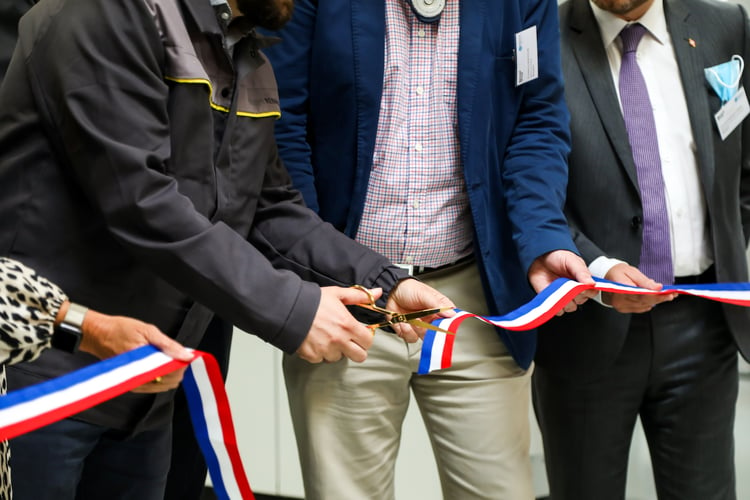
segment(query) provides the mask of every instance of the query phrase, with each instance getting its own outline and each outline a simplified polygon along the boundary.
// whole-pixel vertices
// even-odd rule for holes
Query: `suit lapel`
[[[699,30],[695,25],[697,16],[692,15],[685,3],[672,0],[665,0],[665,13],[667,25],[671,36],[680,72],[694,139],[697,149],[697,157],[699,170],[704,192],[708,203],[712,192],[715,168],[714,159],[713,124],[710,119],[711,113],[706,90],[703,64],[700,51],[701,45]],[[690,39],[697,41],[694,48],[686,41]]]
[[[577,61],[589,92],[614,150],[634,186],[638,189],[637,175],[619,102],[598,26],[587,0],[576,0],[571,6],[569,29],[573,32],[568,34],[572,51]]]

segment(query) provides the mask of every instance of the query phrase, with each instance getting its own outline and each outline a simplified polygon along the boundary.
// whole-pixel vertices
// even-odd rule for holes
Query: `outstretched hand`
[[[589,270],[582,258],[574,253],[566,250],[556,250],[543,255],[536,259],[529,268],[528,279],[534,290],[538,293],[560,277],[571,279],[581,283],[594,284],[593,279]],[[596,290],[585,290],[572,299],[557,315],[575,311],[577,307],[596,295]]]
[[[605,304],[610,305],[619,312],[624,313],[641,313],[649,311],[655,306],[660,303],[673,300],[677,297],[677,293],[662,295],[620,294],[608,292],[602,292],[602,300]],[[625,263],[621,263],[612,267],[605,276],[607,280],[657,291],[662,289],[662,285],[645,275],[638,269]]]
[[[312,363],[327,362],[334,362],[345,357],[357,362],[363,362],[367,357],[367,352],[373,341],[373,331],[356,320],[347,309],[345,305],[355,305],[369,302],[369,298],[366,292],[353,288],[332,287],[321,287],[321,298],[319,306],[310,329],[305,339],[297,350],[297,354],[302,358]],[[375,299],[379,298],[382,294],[382,288],[369,290]]]
[[[193,360],[193,355],[180,344],[163,333],[155,326],[130,317],[106,315],[92,310],[87,310],[82,327],[83,333],[79,349],[89,353],[101,359],[105,359],[148,344],[152,344],[169,356],[175,359],[187,362]],[[184,372],[186,368],[182,368],[159,378],[158,383],[150,382],[134,389],[133,392],[151,393],[162,392],[176,388],[182,380]]]
[[[455,304],[447,297],[435,289],[415,279],[407,279],[402,281],[390,292],[385,308],[395,312],[406,313],[427,309],[447,308],[446,311],[422,318],[423,321],[429,322],[439,317],[452,317],[455,313]],[[394,331],[402,338],[408,342],[415,342],[424,336],[427,329],[410,323],[398,323],[393,326]]]

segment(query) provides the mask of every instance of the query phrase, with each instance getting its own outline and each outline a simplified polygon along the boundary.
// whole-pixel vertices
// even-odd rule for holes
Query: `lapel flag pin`
[[[696,43],[694,39],[690,38],[687,39],[689,45],[693,48],[695,48],[697,44]]]

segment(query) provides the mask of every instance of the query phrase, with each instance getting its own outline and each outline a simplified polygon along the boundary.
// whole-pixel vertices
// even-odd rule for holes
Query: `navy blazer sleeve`
[[[539,77],[520,86],[521,98],[518,112],[505,153],[502,180],[507,200],[506,206],[512,226],[513,234],[523,269],[528,270],[534,260],[551,250],[564,249],[576,252],[571,240],[563,210],[565,200],[568,174],[566,158],[570,148],[569,115],[565,102],[560,59],[560,41],[557,6],[554,1],[520,2],[525,10],[522,30],[535,25],[537,29],[538,61]]]
[[[317,2],[306,0],[296,0],[294,10],[294,20],[286,25],[283,34],[282,46],[273,47],[273,59],[281,86],[283,111],[281,119],[276,127],[276,135],[280,154],[291,177],[294,186],[301,192],[308,207],[318,212],[319,206],[316,189],[311,147],[307,140],[310,82],[313,42],[317,12]],[[333,60],[327,64],[337,64]]]

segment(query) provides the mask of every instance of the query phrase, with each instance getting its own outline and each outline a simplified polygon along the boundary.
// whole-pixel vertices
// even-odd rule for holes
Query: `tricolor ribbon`
[[[183,367],[189,364],[171,358],[152,346],[144,346],[62,376],[0,396],[0,440],[6,440],[60,420],[122,394],[138,386]],[[194,429],[207,464],[216,496],[221,499],[250,500],[254,499],[238,450],[231,413],[222,377],[215,359],[208,353],[193,351],[194,357],[185,373],[182,384],[186,393]]]
[[[162,353],[152,346],[145,346],[54,379],[0,396],[0,440],[8,439],[60,420],[124,393],[136,387],[187,365]],[[694,285],[688,287],[668,286],[656,291],[600,280],[591,285],[560,278],[540,293],[529,303],[503,316],[485,317],[459,310],[454,317],[436,320],[434,324],[453,334],[429,330],[425,336],[419,373],[450,367],[455,334],[463,320],[474,318],[505,329],[519,331],[532,329],[550,319],[570,300],[583,291],[594,288],[600,291],[630,294],[667,294],[675,292],[742,306],[750,306],[750,283]],[[187,368],[183,381],[197,438],[206,460],[216,494],[222,500],[250,500],[254,499],[238,450],[230,408],[221,375],[213,356],[194,350],[194,357]]]
[[[661,295],[675,293],[695,296],[741,306],[750,306],[750,283],[735,283],[701,284],[685,286],[664,286],[662,290],[656,291],[595,278],[595,284],[584,284],[561,278],[552,283],[529,302],[515,310],[501,316],[481,316],[458,309],[454,317],[435,320],[433,324],[453,334],[448,334],[438,331],[428,330],[424,337],[418,373],[424,374],[451,366],[455,333],[464,319],[473,318],[511,331],[522,331],[534,329],[547,321],[565,306],[569,301],[582,292],[593,288],[599,291],[626,294],[640,294]]]

